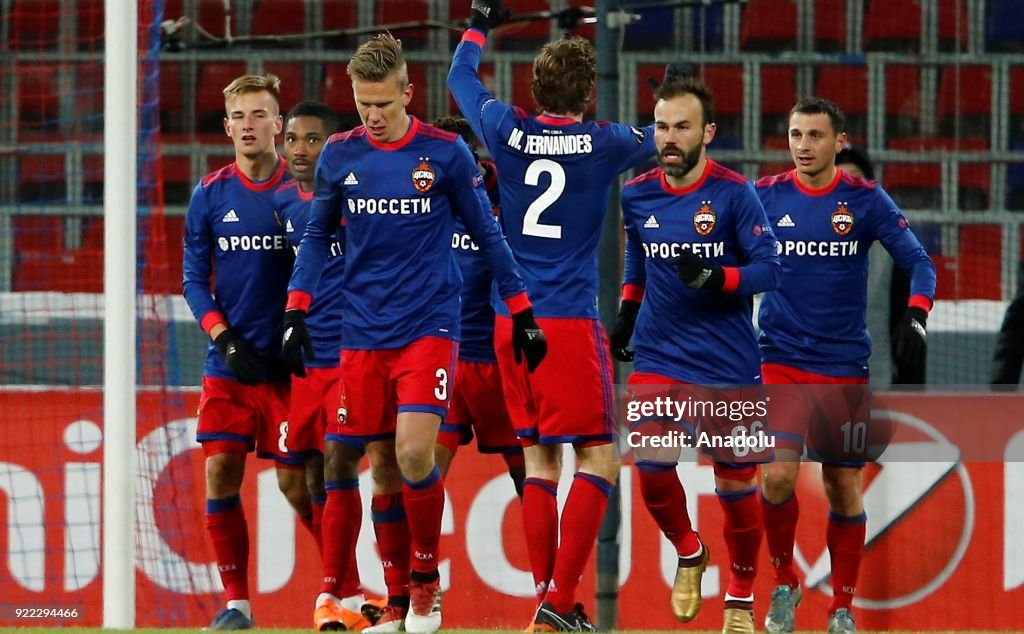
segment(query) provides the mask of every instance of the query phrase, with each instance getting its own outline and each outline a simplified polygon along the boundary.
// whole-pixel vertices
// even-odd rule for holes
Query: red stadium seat
[[[351,78],[346,74],[347,63],[332,63],[324,65],[324,78],[322,86],[321,100],[350,122],[353,117],[358,120],[357,112],[353,96]]]
[[[223,37],[225,34],[225,13],[223,0],[198,0],[198,16],[192,16],[204,30],[216,37]],[[232,33],[237,34],[237,18],[233,14],[232,19]]]
[[[62,14],[60,0],[15,0],[10,8],[9,45],[10,49],[32,50],[56,49],[59,40],[60,32],[60,22]]]
[[[358,27],[359,0],[322,0],[322,29],[329,31],[334,31]],[[324,45],[329,48],[341,48],[354,49],[366,36],[353,36],[328,39],[324,41]]]
[[[959,243],[958,280],[965,282],[958,285],[957,292],[958,299],[988,299],[997,300],[1002,299],[1001,274],[1002,266],[1002,227],[998,225],[965,224],[960,227]]]
[[[78,0],[75,4],[76,32],[76,40],[78,51],[89,51],[102,52],[104,43],[104,0]],[[140,12],[139,19],[141,24],[144,18],[149,16],[145,16]]]
[[[159,67],[159,107],[160,125],[163,132],[174,134],[184,132],[184,112],[185,108],[183,96],[184,86],[182,79],[182,65],[174,62],[161,61]]]
[[[846,0],[814,0],[814,9],[815,51],[824,52],[835,52],[844,50],[846,43]]]
[[[536,111],[536,105],[532,95],[531,85],[532,79],[532,63],[528,62],[514,62],[512,65],[512,95],[508,98],[507,103],[517,106],[532,114]],[[651,103],[651,111],[653,111],[653,100]]]
[[[895,201],[902,209],[924,209],[931,210],[938,209],[941,204],[941,166],[937,163],[924,163],[900,164],[895,163],[886,165],[881,180],[884,187],[893,197]]]
[[[15,88],[17,96],[18,117],[19,125],[23,130],[34,131],[57,131],[60,114],[59,108],[58,65],[28,65],[20,64],[15,67]]]
[[[376,0],[375,14],[376,24],[385,27],[389,25],[424,21],[430,18],[429,3],[421,0]],[[395,37],[402,40],[404,50],[425,49],[428,42],[430,30],[424,28],[404,28],[400,29],[389,29]]]
[[[936,270],[937,279],[935,299],[956,299],[957,272],[957,267],[956,258],[952,256],[946,256],[935,254],[929,254],[932,260]]]
[[[738,64],[730,65],[721,64],[704,66],[702,77],[705,83],[713,91],[717,125],[716,139],[723,142],[727,139],[734,139],[740,144],[736,147],[742,147],[742,127],[744,95],[743,66]]]
[[[920,102],[921,96],[920,67],[912,65],[887,65],[885,71],[886,134],[891,138],[914,136],[920,134]]]
[[[864,35],[865,51],[920,52],[922,31],[921,0],[869,0],[865,18]]]
[[[981,136],[989,134],[992,106],[991,100],[992,80],[990,66],[974,65],[970,66],[943,66],[939,84],[938,114],[941,128],[946,135],[958,133],[962,136]]]
[[[225,104],[222,91],[231,81],[247,72],[246,64],[242,62],[204,62],[199,66],[196,96],[196,110],[197,132],[215,134],[223,131],[223,121],[225,117]]]
[[[281,89],[280,102],[282,115],[286,114],[288,110],[306,98],[303,81],[303,64],[299,63],[267,61],[264,65],[264,71],[278,76],[281,80]]]
[[[253,6],[252,35],[275,35],[298,34],[306,32],[305,21],[305,2],[301,0],[256,0]]]
[[[966,0],[939,0],[938,30],[939,42],[939,50],[945,52],[966,52],[968,43],[969,17]]]
[[[515,51],[526,51],[535,52],[552,38],[552,21],[548,19],[540,19],[523,22],[512,22],[497,28],[488,39],[493,41],[496,50]],[[547,0],[517,0],[513,3],[507,3],[505,8],[511,8],[515,15],[521,15],[551,10],[551,6]],[[454,21],[464,21],[468,16],[468,4],[459,2],[450,2],[450,18]]]
[[[761,70],[761,111],[763,136],[785,136],[788,132],[788,114],[797,100],[796,81],[796,69],[794,65],[762,65]]]
[[[867,66],[844,65],[822,65],[817,68],[817,80],[814,95],[835,101],[847,116],[847,132],[855,144],[861,144],[866,135],[866,124],[868,108]]]
[[[53,154],[46,155],[32,154],[24,154],[18,157],[18,199],[20,203],[33,202],[64,202],[67,190],[67,179],[65,169],[65,156]]]
[[[1011,145],[1019,144],[1024,141],[1024,66],[1011,66],[1009,86],[1010,94],[1010,131]]]
[[[986,163],[970,163],[964,162],[958,166],[959,203],[958,207],[963,210],[976,210],[987,209],[989,205],[990,183],[990,165]],[[890,147],[894,150],[913,152],[933,152],[938,150],[972,152],[987,151],[989,141],[985,138],[962,138],[958,139],[941,137],[912,137],[891,140]],[[886,172],[887,176],[885,182],[886,190],[893,186],[888,174],[889,167]],[[935,169],[939,169],[936,164]]]
[[[773,52],[781,50],[797,50],[798,24],[797,6],[795,0],[748,0],[741,17],[740,41],[740,50]]]
[[[166,154],[161,158],[162,177],[164,192],[164,202],[168,205],[183,205],[188,204],[192,191],[198,180],[191,173],[191,157],[186,155],[170,155]]]
[[[65,241],[64,230],[64,218],[55,216],[15,215],[11,217],[13,240],[13,251],[36,250],[58,252],[64,248]]]

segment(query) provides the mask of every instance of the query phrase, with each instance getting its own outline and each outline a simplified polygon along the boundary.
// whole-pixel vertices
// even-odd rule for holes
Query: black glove
[[[690,288],[710,290],[719,290],[724,286],[725,276],[722,267],[707,263],[699,256],[690,251],[684,251],[681,255],[673,259],[679,279]]]
[[[288,371],[300,377],[306,377],[303,352],[306,358],[312,359],[314,354],[311,338],[305,323],[306,312],[297,308],[284,312],[284,330],[282,344],[282,356],[284,364]]]
[[[251,386],[258,384],[261,377],[261,368],[253,352],[242,338],[228,328],[214,339],[214,345],[224,359],[226,364],[233,374],[242,384]]]
[[[926,328],[927,312],[917,307],[909,307],[892,334],[894,343],[895,363],[902,383],[923,384],[925,380],[927,349]]]
[[[526,359],[528,372],[532,373],[544,358],[547,352],[547,345],[545,335],[538,325],[534,318],[532,308],[528,308],[523,311],[512,315],[512,344],[515,362],[521,365],[523,355]]]
[[[486,33],[492,28],[500,24],[508,16],[502,11],[501,4],[502,0],[472,0],[471,9],[471,14],[469,23],[470,27],[478,29]]]
[[[634,301],[622,300],[620,307],[613,329],[610,335],[610,351],[613,358],[623,362],[632,362],[634,358],[634,351],[628,347],[632,336],[640,307],[640,303]]]

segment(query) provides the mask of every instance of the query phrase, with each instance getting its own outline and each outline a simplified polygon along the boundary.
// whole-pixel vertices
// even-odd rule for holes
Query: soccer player
[[[358,486],[359,464],[363,454],[361,445],[347,444],[332,434],[324,441],[326,431],[335,432],[340,394],[340,358],[343,299],[340,290],[344,266],[344,228],[339,226],[305,323],[310,333],[309,361],[285,357],[286,366],[297,366],[292,381],[287,446],[290,454],[306,456],[306,476],[324,571],[321,592],[315,604],[314,629],[318,631],[336,629],[361,630],[373,624],[364,615],[364,598],[355,561],[356,540],[361,523],[362,509]],[[327,105],[316,102],[300,102],[285,116],[284,155],[294,179],[279,187],[275,194],[275,202],[282,215],[289,240],[297,250],[305,229],[313,196],[314,168],[325,143],[338,126],[337,116]]]
[[[444,499],[443,482],[434,459],[437,430],[448,409],[459,335],[461,278],[451,246],[455,218],[459,216],[491,269],[499,294],[514,315],[514,348],[532,369],[542,362],[547,344],[534,318],[522,278],[494,219],[469,148],[457,135],[434,128],[405,113],[415,88],[410,84],[400,42],[388,34],[380,34],[358,48],[347,66],[362,126],[330,138],[317,164],[313,205],[290,283],[285,350],[301,348],[310,339],[301,325],[325,263],[336,228],[344,220],[346,227],[342,356],[341,434],[366,443],[375,484],[371,508],[390,598],[384,616],[369,632],[395,632],[404,624],[407,633],[435,632],[441,625],[441,612],[433,608],[439,587],[438,548]]]
[[[190,309],[210,339],[204,366],[197,435],[206,456],[207,526],[228,602],[211,624],[211,629],[246,629],[253,626],[247,579],[249,549],[248,528],[239,497],[247,452],[256,449],[258,456],[278,459],[279,483],[296,482],[281,470],[286,467],[302,467],[302,461],[281,451],[287,434],[289,379],[280,358],[281,323],[293,256],[274,205],[273,192],[287,176],[286,163],[276,153],[275,136],[281,132],[283,122],[279,113],[279,79],[273,75],[245,75],[234,80],[223,90],[226,112],[224,127],[236,150],[233,164],[205,176],[193,191],[186,217],[183,292]],[[302,482],[297,491],[285,492],[290,501],[301,499],[305,486]]]
[[[505,461],[517,493],[521,497],[525,470],[523,452],[508,414],[494,350],[494,332],[495,314],[491,304],[492,277],[478,253],[479,248],[467,235],[461,221],[457,220],[452,244],[463,278],[461,324],[462,335],[456,372],[457,378],[447,419],[441,424],[436,455],[438,464],[445,477],[459,446],[468,444],[476,435],[478,451],[487,454],[500,453]],[[490,202],[495,212],[499,210],[496,168],[492,162],[480,160],[475,148],[477,141],[467,121],[462,116],[445,116],[434,120],[434,127],[459,134],[471,149],[484,180]]]
[[[730,401],[760,392],[742,387],[760,384],[760,360],[752,320],[752,295],[777,287],[780,275],[775,239],[754,189],[745,178],[706,157],[706,147],[715,136],[713,97],[707,87],[695,78],[667,79],[655,92],[654,133],[660,166],[626,183],[621,197],[627,237],[623,297],[611,342],[613,356],[622,361],[635,361],[635,372],[627,379],[630,386],[672,386],[670,393],[702,400],[709,396]],[[753,588],[763,527],[756,482],[756,462],[771,458],[770,448],[714,457],[716,493],[725,515],[724,533],[731,563],[731,574],[726,595],[723,633],[753,633]],[[680,560],[671,595],[671,610],[681,623],[695,618],[701,606],[700,581],[710,553],[693,530],[687,512],[685,492],[677,476],[676,462],[638,454],[637,466],[644,503],[664,534],[675,546]],[[697,427],[710,434],[743,425],[746,433],[754,437],[765,423],[754,419],[721,427],[710,417],[683,424],[692,437]],[[627,348],[632,334],[636,353]],[[719,390],[707,386],[736,386]]]
[[[510,415],[524,448],[527,469],[522,502],[527,546],[539,604],[533,623],[538,627],[560,630],[593,628],[575,596],[580,576],[592,549],[620,463],[611,446],[614,405],[611,366],[606,335],[597,317],[597,248],[612,182],[622,173],[654,154],[653,131],[616,123],[582,122],[596,82],[596,54],[591,44],[582,38],[568,38],[546,44],[533,61],[532,93],[541,113],[535,116],[494,99],[476,75],[486,34],[500,10],[500,0],[474,0],[471,11],[471,23],[455,53],[449,75],[449,86],[458,106],[497,164],[501,209],[499,220],[525,276],[540,324],[552,339],[550,353],[543,367],[533,372],[514,364],[513,325],[504,308],[497,306],[495,347]],[[559,523],[556,491],[563,443],[574,445],[578,468]]]
[[[869,246],[878,239],[911,279],[911,293],[905,314],[894,331],[896,363],[906,366],[921,366],[926,352],[925,325],[935,292],[935,268],[895,203],[877,183],[850,176],[835,166],[835,157],[846,141],[844,114],[834,102],[817,98],[800,100],[789,114],[789,146],[796,169],[757,181],[756,188],[779,240],[783,277],[779,288],[765,295],[759,311],[763,383],[813,385],[818,394],[843,395],[847,402],[834,412],[835,403],[786,398],[786,408],[772,406],[769,412],[776,441],[776,461],[762,467],[765,528],[777,584],[765,625],[768,632],[788,632],[794,629],[794,609],[801,599],[801,589],[793,565],[793,543],[799,508],[794,492],[806,435],[837,439],[866,424],[868,361],[872,345],[865,326]],[[833,598],[829,611],[828,632],[845,634],[856,631],[851,608],[863,552],[866,520],[862,499],[862,461],[842,458],[859,457],[840,452],[825,456],[821,471],[830,510],[826,539],[831,561]]]

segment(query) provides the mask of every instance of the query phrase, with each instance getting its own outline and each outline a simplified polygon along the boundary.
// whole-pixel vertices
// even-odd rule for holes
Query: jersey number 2
[[[523,225],[523,234],[543,238],[558,239],[562,238],[562,229],[561,225],[544,224],[540,223],[540,216],[549,207],[556,202],[563,192],[565,187],[566,181],[565,173],[561,165],[551,159],[539,159],[532,162],[527,169],[525,176],[525,185],[539,186],[540,175],[545,173],[550,175],[550,183],[547,189],[531,203],[526,212]]]

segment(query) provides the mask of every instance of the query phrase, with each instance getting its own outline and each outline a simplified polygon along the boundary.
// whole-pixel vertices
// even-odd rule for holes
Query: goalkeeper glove
[[[625,300],[620,303],[620,308],[610,336],[610,353],[616,359],[623,362],[632,362],[634,358],[634,351],[628,347],[632,336],[640,307],[639,302]]]
[[[471,14],[469,22],[470,27],[475,28],[486,34],[490,29],[500,24],[507,16],[502,10],[501,4],[502,0],[472,0],[471,9]]]
[[[253,352],[242,338],[228,328],[214,339],[214,345],[223,358],[230,371],[242,384],[252,386],[258,384],[262,373],[258,362]]]
[[[512,345],[516,364],[521,364],[525,355],[528,372],[532,373],[541,362],[547,353],[547,345],[545,335],[538,325],[533,314],[532,307],[512,315]]]
[[[690,251],[685,251],[673,260],[679,279],[692,289],[720,290],[724,285],[725,275],[722,267],[707,263],[699,256]]]
[[[894,344],[895,362],[900,376],[901,382],[919,384],[924,384],[925,376],[927,352],[927,335],[926,330],[927,312],[917,307],[909,307],[892,334]]]
[[[299,309],[294,309],[284,312],[284,330],[282,344],[282,356],[284,364],[288,371],[300,377],[305,377],[304,358],[312,359],[314,354],[311,338],[305,323],[306,312]]]

